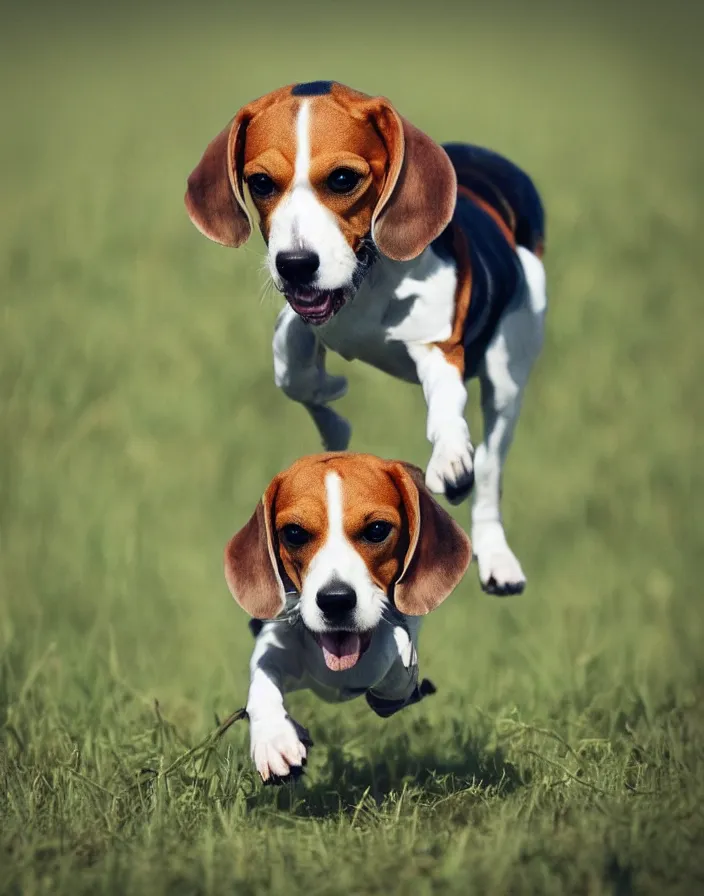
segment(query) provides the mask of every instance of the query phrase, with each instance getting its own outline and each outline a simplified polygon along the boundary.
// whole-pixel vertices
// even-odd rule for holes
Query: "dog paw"
[[[480,583],[485,592],[499,596],[517,595],[523,592],[526,585],[526,577],[518,560],[508,545],[500,523],[487,523],[480,526],[475,525],[472,534],[473,549],[478,563]]]
[[[307,760],[308,748],[313,744],[307,731],[288,716],[278,716],[274,718],[259,719],[254,721],[250,718],[250,733],[251,755],[256,768],[265,784],[282,784],[300,777]]]
[[[420,683],[418,687],[418,691],[421,698],[426,698],[424,697],[430,696],[436,693],[437,689],[433,682],[429,679],[423,679]]]
[[[327,451],[346,451],[351,438],[352,427],[347,420],[325,405],[314,405],[306,404],[307,409],[312,417],[320,435],[323,447]]]
[[[426,485],[432,493],[444,495],[451,504],[459,504],[469,495],[474,483],[473,449],[466,430],[453,435],[449,434],[436,441],[426,473]]]

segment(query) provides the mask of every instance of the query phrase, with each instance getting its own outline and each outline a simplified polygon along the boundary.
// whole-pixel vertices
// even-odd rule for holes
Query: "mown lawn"
[[[364,7],[154,7],[71,10],[47,5],[4,14],[0,53],[0,312],[0,893],[37,893],[396,893],[695,893],[704,886],[704,617],[702,605],[702,251],[704,175],[696,22],[679,1],[662,7],[527,9],[419,8],[413,15]],[[438,685],[438,695],[384,723],[361,702],[330,708],[303,694],[290,701],[293,714],[310,728],[316,744],[305,780],[293,791],[262,788],[249,768],[246,722],[236,723],[217,743],[174,765],[245,701],[250,635],[222,579],[221,550],[279,468],[319,447],[308,416],[273,388],[270,337],[280,300],[264,289],[260,238],[238,252],[215,247],[190,226],[181,202],[186,178],[207,142],[243,103],[284,83],[327,77],[391,97],[403,113],[439,140],[468,139],[512,155],[536,177],[548,206],[549,331],[545,351],[531,383],[505,481],[505,514],[510,538],[529,576],[523,597],[504,601],[482,594],[474,567],[452,598],[428,620],[421,643],[422,672]],[[350,377],[350,392],[339,405],[355,424],[353,447],[425,465],[428,457],[421,392],[338,358],[331,366]],[[475,389],[469,423],[480,433]]]

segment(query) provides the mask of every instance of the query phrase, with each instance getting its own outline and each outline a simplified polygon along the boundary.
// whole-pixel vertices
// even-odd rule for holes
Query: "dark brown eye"
[[[294,524],[287,524],[280,531],[280,535],[284,544],[292,548],[298,548],[303,546],[310,540],[311,536],[305,529],[298,525]]]
[[[251,175],[247,180],[247,183],[251,192],[255,197],[262,198],[268,198],[272,196],[276,190],[276,186],[273,180],[268,175],[261,173]]]
[[[362,533],[362,538],[366,541],[375,544],[381,543],[387,539],[393,527],[390,523],[383,521],[374,521],[365,527]]]
[[[351,169],[342,167],[333,171],[327,178],[327,185],[330,190],[336,193],[343,194],[352,192],[357,186],[361,180],[361,175]]]

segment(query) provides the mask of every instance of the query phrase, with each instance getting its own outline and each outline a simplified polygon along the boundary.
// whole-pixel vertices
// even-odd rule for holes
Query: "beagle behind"
[[[244,191],[253,202],[267,247],[270,278],[288,301],[277,321],[273,342],[275,380],[288,396],[309,409],[327,450],[345,450],[350,440],[350,425],[328,406],[346,391],[346,379],[325,372],[325,350],[332,349],[348,360],[358,358],[395,377],[421,385],[427,404],[427,436],[433,447],[425,478],[430,490],[458,503],[474,488],[472,535],[483,589],[498,594],[519,593],[525,586],[525,574],[506,540],[500,509],[501,478],[529,375],[542,346],[547,297],[543,264],[544,218],[541,200],[530,178],[507,159],[485,149],[463,144],[439,145],[404,118],[382,97],[371,97],[334,82],[322,81],[283,87],[245,106],[210,144],[187,182],[186,205],[192,221],[209,238],[227,246],[241,246],[253,229]],[[475,454],[465,416],[466,381],[476,375],[481,383],[484,437]]]
[[[293,690],[309,689],[328,702],[345,701],[364,694],[374,712],[385,718],[435,690],[429,681],[418,682],[417,640],[422,616],[437,607],[459,583],[471,560],[470,539],[425,488],[422,471],[410,465],[366,455],[343,452],[306,456],[273,479],[248,523],[229,541],[225,553],[225,577],[235,600],[257,621],[250,625],[257,637],[250,665],[251,680],[247,703],[252,757],[263,780],[277,781],[301,771],[311,742],[306,731],[289,717],[284,706],[284,694]]]

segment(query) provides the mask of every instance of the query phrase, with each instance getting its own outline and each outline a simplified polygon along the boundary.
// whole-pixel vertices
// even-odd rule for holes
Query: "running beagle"
[[[249,522],[230,540],[225,551],[225,576],[232,595],[251,617],[256,642],[250,665],[251,680],[247,703],[252,757],[263,780],[277,781],[300,772],[311,742],[307,732],[286,714],[284,693],[308,688],[327,702],[345,701],[363,695],[374,712],[385,718],[436,690],[428,680],[418,682],[417,640],[422,616],[436,608],[459,583],[471,560],[470,539],[427,490],[421,469],[370,455],[342,452],[305,456],[272,480]]]
[[[387,99],[363,94],[335,82],[318,81],[281,88],[245,106],[210,144],[188,181],[185,203],[193,223],[209,238],[226,246],[239,247],[249,238],[253,221],[245,203],[245,189],[254,205],[268,250],[268,272],[287,302],[276,323],[273,344],[275,380],[285,393],[309,409],[327,450],[346,450],[351,432],[349,424],[328,406],[346,392],[347,379],[325,372],[325,351],[330,348],[348,360],[360,359],[393,376],[422,386],[427,405],[427,436],[433,447],[425,477],[429,490],[459,504],[473,488],[472,539],[484,590],[499,594],[521,593],[527,580],[506,540],[500,510],[501,478],[529,375],[542,347],[547,298],[543,263],[544,215],[541,200],[530,178],[510,161],[486,149],[457,143],[440,146],[401,116]],[[464,413],[467,399],[466,382],[475,375],[480,380],[484,423],[483,439],[475,455]]]

